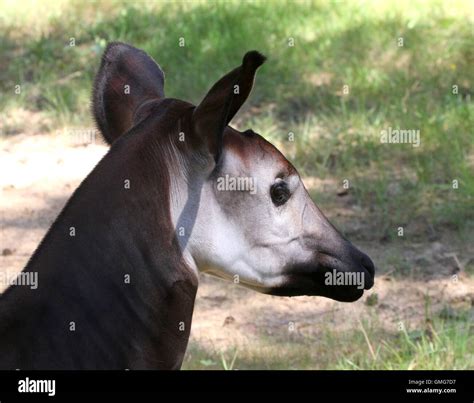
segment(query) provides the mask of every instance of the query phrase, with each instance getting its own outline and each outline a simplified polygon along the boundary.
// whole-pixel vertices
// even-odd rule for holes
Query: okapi
[[[238,279],[240,284],[263,293],[282,296],[310,295],[327,297],[340,301],[355,301],[374,284],[374,266],[370,258],[355,247],[336,230],[312,201],[295,168],[273,145],[251,130],[240,132],[228,125],[251,92],[256,71],[266,58],[256,51],[246,52],[241,65],[217,81],[198,106],[164,96],[164,75],[160,67],[144,52],[124,43],[111,43],[105,50],[93,89],[92,111],[99,129],[111,148],[76,190],[49,230],[22,272],[38,272],[38,289],[12,285],[2,295],[0,301],[0,369],[180,369],[189,337],[199,272],[206,272],[225,279]],[[224,176],[256,178],[256,191],[217,189],[216,182]],[[362,274],[364,284],[326,284],[326,273]]]

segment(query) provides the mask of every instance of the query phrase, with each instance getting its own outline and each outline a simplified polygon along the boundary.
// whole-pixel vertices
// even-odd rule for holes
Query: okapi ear
[[[221,154],[223,133],[225,128],[241,107],[248,97],[252,89],[255,75],[257,68],[263,64],[267,58],[255,50],[245,53],[242,64],[217,81],[194,111],[192,119],[194,131],[207,145],[208,149],[217,163]]]
[[[118,42],[113,42],[108,45],[103,55],[99,70],[96,76],[93,90],[92,109],[94,118],[107,143],[111,144],[114,140],[131,128],[135,122],[136,113],[140,107],[149,101],[164,98],[164,74],[159,65],[147,54],[143,51],[126,44]]]

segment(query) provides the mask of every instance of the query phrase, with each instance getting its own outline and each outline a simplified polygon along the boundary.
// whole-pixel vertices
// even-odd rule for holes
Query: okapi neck
[[[24,340],[12,340],[10,355],[23,354],[16,362],[23,362],[25,368],[172,368],[180,366],[189,336],[197,279],[184,263],[171,221],[169,206],[169,174],[164,155],[157,155],[163,147],[149,146],[149,134],[144,127],[138,127],[143,133],[130,132],[119,140],[75,192],[41,243],[23,271],[38,271],[38,288],[34,290],[21,286],[10,287],[2,297],[11,320],[3,321],[4,314],[0,311],[0,334],[15,336],[15,328],[29,328],[17,334],[30,335]]]

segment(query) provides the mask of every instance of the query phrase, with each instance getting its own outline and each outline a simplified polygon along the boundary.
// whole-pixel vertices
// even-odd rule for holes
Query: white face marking
[[[298,175],[294,174],[282,179],[277,178],[280,169],[268,158],[259,159],[251,168],[251,174],[242,169],[242,162],[231,151],[227,151],[219,177],[226,175],[231,178],[251,177],[256,187],[245,191],[232,189],[224,190],[216,186],[217,181],[216,177],[190,181],[178,176],[172,179],[171,200],[171,214],[177,237],[180,242],[185,260],[194,269],[234,281],[237,279],[240,284],[259,290],[264,290],[281,284],[284,279],[283,270],[287,265],[309,261],[313,255],[313,250],[307,245],[306,238],[311,235],[306,225],[317,218],[309,218],[317,211]],[[281,180],[285,181],[291,193],[290,199],[283,206],[275,206],[270,195],[270,189],[273,184]]]

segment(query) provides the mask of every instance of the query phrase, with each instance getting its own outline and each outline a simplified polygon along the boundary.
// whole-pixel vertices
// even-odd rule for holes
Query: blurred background
[[[299,170],[313,199],[339,229],[373,258],[379,268],[375,287],[356,303],[346,304],[315,297],[284,298],[265,296],[210,277],[201,277],[189,348],[183,365],[186,369],[474,369],[474,121],[472,91],[474,72],[474,4],[470,1],[186,1],[26,1],[0,0],[0,271],[20,271],[63,205],[106,151],[89,113],[92,81],[107,42],[120,40],[146,50],[161,66],[166,74],[165,95],[197,103],[217,79],[239,64],[244,53],[255,48],[269,57],[267,63],[259,70],[252,96],[232,124],[239,129],[252,128],[277,145]],[[381,143],[381,132],[390,128],[419,130],[421,145]]]

